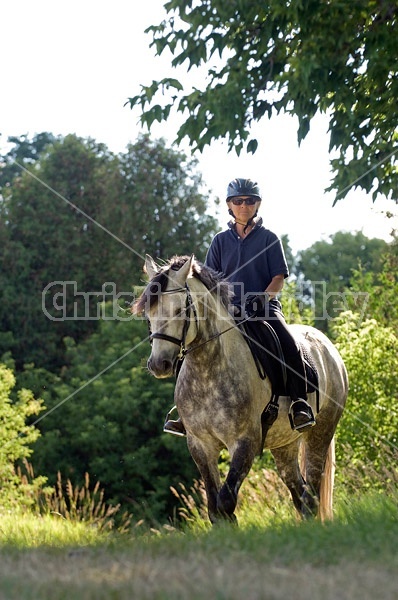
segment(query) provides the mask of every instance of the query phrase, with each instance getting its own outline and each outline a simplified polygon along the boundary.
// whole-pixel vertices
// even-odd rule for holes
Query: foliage
[[[207,198],[201,194],[202,181],[199,175],[195,173],[196,161],[188,161],[184,154],[170,150],[163,140],[153,141],[143,135],[122,154],[115,156],[103,144],[69,135],[49,143],[47,134],[42,134],[46,140],[46,146],[38,135],[29,144],[25,138],[15,141],[16,147],[5,157],[4,170],[8,168],[14,155],[26,154],[26,144],[31,150],[24,170],[12,174],[2,190],[3,197],[0,203],[0,241],[3,257],[0,269],[0,283],[3,293],[0,308],[0,354],[11,350],[19,371],[27,362],[55,371],[63,366],[65,360],[63,338],[69,336],[77,341],[84,338],[97,329],[99,302],[109,299],[131,300],[132,286],[141,283],[145,252],[167,259],[176,253],[186,254],[195,252],[201,259],[216,228],[216,219],[207,213]]]
[[[319,112],[326,112],[329,118],[331,162],[334,179],[329,189],[336,190],[336,200],[344,197],[353,186],[373,192],[373,200],[380,193],[397,201],[397,170],[394,166],[397,146],[397,108],[398,84],[396,58],[398,51],[396,31],[397,5],[387,0],[343,0],[339,2],[297,1],[282,3],[278,1],[206,0],[200,3],[183,0],[170,0],[164,5],[168,15],[162,22],[147,29],[152,35],[152,44],[158,55],[170,51],[172,69],[185,64],[189,70],[203,68],[206,74],[204,86],[189,88],[174,77],[165,77],[148,85],[141,85],[141,93],[129,99],[130,107],[139,106],[141,110],[141,122],[150,128],[154,121],[166,121],[174,110],[182,114],[183,122],[178,131],[177,142],[187,137],[193,148],[201,150],[217,138],[227,138],[229,149],[235,149],[239,155],[245,144],[248,152],[255,152],[259,141],[250,137],[250,125],[283,110],[298,118],[298,143],[307,136],[313,116]]]
[[[77,316],[82,317],[84,306],[73,290],[98,291],[104,281],[111,280],[111,270],[107,259],[105,243],[107,234],[91,222],[87,215],[94,219],[99,218],[99,203],[112,201],[112,192],[104,186],[112,177],[113,160],[102,147],[90,141],[85,142],[72,135],[55,142],[45,155],[14,180],[1,207],[1,224],[0,235],[4,258],[0,272],[1,285],[4,292],[0,313],[2,336],[0,348],[2,352],[12,350],[18,369],[27,361],[51,367],[62,365],[61,339],[68,334],[80,339],[95,329],[96,321],[65,319],[71,315],[77,302]],[[52,303],[58,293],[58,311]],[[47,296],[41,294],[50,285]]]
[[[53,134],[47,132],[43,132],[33,136],[31,141],[26,134],[18,137],[12,135],[8,139],[8,143],[13,145],[7,154],[2,157],[2,163],[0,171],[0,187],[1,193],[5,198],[8,193],[8,189],[13,181],[15,179],[21,175],[21,168],[27,168],[38,160],[46,150],[48,146],[52,145],[57,139]]]
[[[184,153],[172,151],[166,147],[164,141],[152,142],[147,135],[140,135],[135,144],[129,144],[125,153],[118,156],[123,180],[122,194],[116,206],[111,206],[106,221],[114,232],[131,246],[134,254],[130,276],[130,281],[139,282],[142,275],[142,265],[146,252],[156,258],[164,260],[176,255],[195,254],[198,259],[203,261],[210,242],[218,226],[217,220],[210,214],[207,197],[202,194],[203,182],[202,177],[196,170],[198,163],[196,159],[188,159]],[[126,257],[120,254],[120,260]],[[219,202],[215,200],[216,207]]]
[[[37,487],[43,485],[46,480],[42,477],[35,478],[28,484],[21,481],[16,468],[17,462],[30,456],[32,452],[30,445],[36,441],[40,434],[36,427],[27,423],[28,419],[33,415],[38,415],[44,408],[41,400],[36,400],[33,396],[32,392],[26,389],[19,389],[17,396],[17,400],[14,404],[9,397],[16,383],[15,378],[11,370],[0,364],[0,438],[1,442],[0,453],[0,505],[2,509],[14,508],[18,505],[31,505],[30,495]]]
[[[376,238],[369,238],[359,231],[354,233],[340,231],[332,235],[326,240],[317,241],[309,248],[300,252],[300,256],[296,270],[304,274],[304,278],[313,282],[337,283],[339,289],[349,286],[353,270],[359,263],[364,271],[377,273],[380,269],[383,255],[389,246],[384,240]]]
[[[283,289],[280,299],[282,305],[282,309],[287,323],[291,324],[296,323],[313,325],[313,319],[314,317],[312,308],[303,302],[302,292],[296,280],[290,280],[285,283]]]
[[[169,486],[180,481],[189,484],[197,472],[183,440],[162,433],[162,426],[167,412],[173,405],[174,382],[157,380],[149,375],[144,363],[149,354],[146,323],[135,319],[131,321],[116,320],[102,321],[98,330],[86,340],[76,345],[72,339],[66,339],[69,365],[45,393],[47,410],[39,424],[42,434],[35,447],[32,463],[36,472],[45,473],[52,485],[56,485],[57,471],[71,481],[72,486],[84,484],[84,474],[88,472],[93,483],[100,481],[105,491],[105,501],[114,506],[121,503],[123,509],[134,513],[135,518],[146,516],[150,519],[164,519],[173,513],[174,500]],[[33,388],[41,382],[30,368],[24,374],[24,382]]]
[[[396,449],[398,444],[398,411],[397,407],[398,393],[398,374],[396,368],[396,358],[398,354],[398,338],[391,327],[381,325],[376,319],[366,319],[362,321],[358,313],[348,312],[342,314],[335,324],[336,344],[342,356],[348,371],[350,386],[348,402],[337,431],[336,455],[339,468],[365,464],[362,485],[371,485],[368,468],[372,467],[371,474],[377,473],[383,475],[386,457]]]
[[[316,242],[309,248],[300,252],[296,266],[297,284],[303,291],[303,301],[313,308],[315,326],[324,331],[330,332],[330,324],[339,315],[341,311],[351,307],[355,310],[360,310],[363,297],[353,292],[351,280],[354,270],[360,268],[362,273],[377,274],[382,269],[383,255],[389,250],[389,245],[383,240],[375,238],[368,238],[361,232],[352,233],[344,232],[337,232],[328,239]],[[356,288],[355,292],[363,291]]]
[[[388,252],[382,256],[382,263],[381,268],[369,271],[360,264],[358,269],[353,270],[353,274],[350,282],[350,293],[347,297],[348,301],[348,307],[352,310],[358,310],[358,301],[355,299],[362,297],[361,310],[362,318],[371,318],[377,315],[377,320],[380,325],[390,327],[394,330],[396,336],[398,333],[398,279],[397,275],[398,271],[398,240],[396,237],[395,240],[391,245]]]

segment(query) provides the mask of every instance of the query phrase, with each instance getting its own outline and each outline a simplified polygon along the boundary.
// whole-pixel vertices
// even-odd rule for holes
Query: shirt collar
[[[259,227],[263,224],[263,220],[262,217],[256,217],[254,220],[254,225],[253,230],[258,228]],[[228,223],[228,227],[232,230],[236,232],[236,224],[234,220],[232,218]]]

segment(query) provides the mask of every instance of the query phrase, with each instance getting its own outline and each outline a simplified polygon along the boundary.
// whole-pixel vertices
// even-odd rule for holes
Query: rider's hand
[[[265,308],[270,299],[270,295],[266,292],[262,292],[264,293],[249,296],[246,300],[245,305],[245,311],[247,316],[252,318],[255,317],[260,317],[264,318],[266,312]]]

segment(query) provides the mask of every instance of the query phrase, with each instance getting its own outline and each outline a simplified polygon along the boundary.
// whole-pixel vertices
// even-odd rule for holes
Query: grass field
[[[189,527],[180,531],[167,526],[154,530],[135,527],[128,533],[102,532],[95,527],[54,516],[36,517],[32,515],[4,515],[0,517],[0,598],[10,600],[45,599],[149,599],[286,600],[317,599],[324,600],[396,600],[398,596],[398,509],[395,497],[373,494],[360,499],[337,501],[335,521],[322,524],[318,521],[298,522],[292,513],[281,516],[266,514],[266,523],[261,523],[259,514],[250,520],[243,516],[239,528],[223,526],[212,529],[203,523],[198,527]]]

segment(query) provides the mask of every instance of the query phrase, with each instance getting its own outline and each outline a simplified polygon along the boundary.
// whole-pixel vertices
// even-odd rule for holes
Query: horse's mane
[[[157,302],[159,294],[166,290],[168,279],[168,274],[170,270],[178,271],[190,258],[190,256],[178,256],[176,255],[159,268],[161,269],[147,285],[143,292],[134,305],[133,312],[137,314],[143,312],[145,308],[148,308],[147,301],[152,306]],[[198,260],[194,258],[192,264],[192,276],[199,280],[207,289],[211,293],[217,296],[226,309],[229,310],[233,294],[232,285],[218,273]]]

